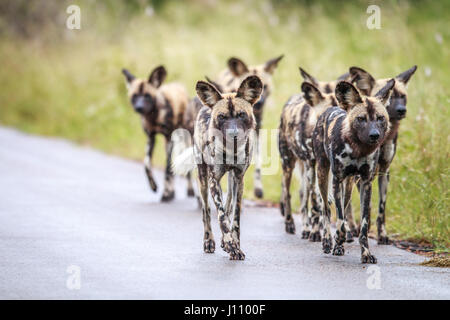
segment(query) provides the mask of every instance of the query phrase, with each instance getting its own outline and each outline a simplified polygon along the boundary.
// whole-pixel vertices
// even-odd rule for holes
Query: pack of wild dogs
[[[301,237],[314,242],[322,242],[322,252],[339,256],[344,254],[344,242],[352,242],[354,237],[359,237],[362,263],[376,263],[377,259],[369,250],[368,235],[370,224],[372,185],[374,178],[378,177],[379,204],[377,220],[378,244],[389,244],[385,223],[385,215],[390,166],[395,156],[400,122],[406,116],[407,84],[418,67],[414,66],[392,78],[377,79],[360,67],[352,67],[335,81],[319,81],[300,67],[300,73],[304,80],[300,92],[291,96],[283,107],[280,119],[278,141],[282,170],[280,209],[285,221],[285,232],[294,234],[296,229],[291,208],[290,183],[296,164],[300,169],[301,184],[300,191]],[[201,205],[204,228],[203,250],[207,253],[215,252],[215,242],[211,227],[209,194],[216,208],[222,237],[221,246],[233,260],[244,260],[245,255],[240,246],[240,218],[245,174],[255,153],[254,193],[257,198],[263,198],[259,138],[264,106],[273,88],[272,76],[283,55],[256,66],[248,66],[239,58],[230,58],[226,68],[214,80],[198,81],[195,87],[198,96],[190,99],[184,86],[178,83],[164,83],[167,73],[163,66],[156,67],[147,79],[139,79],[124,69],[129,98],[134,109],[142,117],[142,126],[148,139],[145,161],[145,172],[152,190],[157,192],[157,185],[153,176],[151,163],[156,134],[164,135],[166,142],[166,164],[164,186],[161,201],[167,202],[175,199],[174,172],[187,177],[187,196],[195,196],[191,171],[197,168],[198,184],[198,198]],[[183,129],[193,137],[192,144],[177,152],[171,135],[178,129]],[[351,195],[355,184],[360,193],[360,227],[355,224],[351,204]],[[334,203],[336,211],[336,232],[332,240],[330,207]],[[220,181],[227,172],[228,178],[226,201],[223,196]]]

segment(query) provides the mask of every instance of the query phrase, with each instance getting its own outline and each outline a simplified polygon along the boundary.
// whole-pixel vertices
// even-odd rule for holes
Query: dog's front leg
[[[372,183],[369,179],[368,181],[361,181],[360,189],[361,217],[361,222],[359,240],[361,248],[361,263],[377,263],[377,259],[371,254],[369,250],[368,239],[368,233],[370,225],[371,198],[372,190]]]
[[[256,198],[263,198],[263,187],[262,183],[261,172],[262,160],[260,150],[260,140],[259,127],[256,131],[255,155],[256,159],[255,165],[254,176],[254,193]]]
[[[171,168],[172,155],[173,147],[173,143],[170,138],[166,138],[166,157],[167,155],[166,163],[164,189],[163,194],[161,200],[163,202],[167,202],[173,200],[175,195],[174,186],[173,187],[174,177]]]
[[[151,188],[155,193],[157,190],[157,185],[153,177],[151,168],[152,156],[154,148],[155,142],[155,133],[151,132],[152,133],[148,133],[148,139],[146,156],[144,162],[145,170],[148,181]]]
[[[215,250],[215,243],[211,225],[210,209],[208,201],[208,179],[207,168],[206,164],[198,164],[198,183],[199,187],[203,218],[204,230],[204,252],[209,253],[213,253]]]
[[[321,198],[317,185],[315,167],[315,161],[308,161],[306,167],[307,177],[306,182],[308,185],[309,193],[309,197],[307,197],[311,199],[311,208],[309,212],[309,219],[311,227],[311,232],[309,236],[309,240],[315,242],[321,241],[320,228],[320,218],[322,210],[322,205]]]
[[[345,242],[346,236],[346,232],[344,216],[343,205],[343,191],[342,182],[335,175],[333,178],[333,189],[336,209],[337,219],[336,224],[335,245],[333,249],[333,255],[344,255],[345,251],[343,245],[344,240]]]
[[[385,212],[386,208],[387,192],[389,180],[389,168],[380,168],[379,173],[378,179],[379,197],[379,208],[377,220],[378,244],[389,244],[390,242],[387,233],[385,225]]]
[[[243,175],[238,176],[234,175],[233,188],[233,193],[232,206],[234,213],[233,218],[232,233],[232,237],[237,246],[238,250],[230,253],[230,259],[235,260],[245,260],[245,255],[240,248],[240,216],[242,205],[243,186],[244,184],[243,179]]]
[[[222,232],[222,247],[226,252],[230,253],[230,259],[233,254],[236,254],[240,251],[236,243],[233,239],[231,233],[230,222],[225,211],[223,204],[223,200],[222,193],[220,185],[219,180],[210,173],[209,182],[209,186],[212,198],[217,210],[218,214],[218,219],[220,228]]]

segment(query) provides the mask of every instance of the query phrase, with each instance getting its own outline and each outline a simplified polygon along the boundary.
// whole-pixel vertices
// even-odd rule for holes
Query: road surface
[[[201,215],[194,200],[185,196],[184,179],[177,180],[177,199],[171,204],[159,204],[160,194],[153,194],[148,187],[142,165],[136,162],[122,159],[60,140],[27,135],[11,129],[0,127],[0,299],[7,299],[223,299],[450,299],[450,270],[417,265],[425,258],[390,246],[377,246],[372,240],[371,247],[379,262],[374,268],[360,264],[360,250],[357,242],[346,246],[346,254],[342,257],[322,254],[320,243],[311,243],[301,239],[299,235],[285,234],[283,221],[277,209],[245,207],[241,223],[241,245],[246,255],[246,261],[230,261],[227,254],[217,247],[215,254],[203,254]],[[220,237],[216,218],[213,214],[213,227],[217,244]],[[156,177],[162,187],[162,176],[158,171]],[[295,216],[296,222],[299,227],[299,217]]]

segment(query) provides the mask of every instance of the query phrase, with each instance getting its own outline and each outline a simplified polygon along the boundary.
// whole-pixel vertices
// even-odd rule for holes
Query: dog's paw
[[[255,188],[254,190],[254,194],[256,198],[261,199],[263,198],[263,190],[260,188]]]
[[[317,232],[311,232],[309,235],[309,241],[314,242],[320,242],[321,240],[321,236],[319,231],[315,231]]]
[[[206,239],[208,240],[204,240],[203,248],[205,253],[214,253],[215,249],[215,243],[213,239]]]
[[[377,258],[369,253],[366,254],[363,254],[361,257],[361,263],[366,264],[364,263],[376,264],[377,262]]]
[[[390,237],[384,236],[378,236],[378,241],[377,243],[381,245],[387,245],[392,244],[392,241],[388,238]]]
[[[285,229],[287,233],[291,234],[295,234],[295,225],[293,219],[292,221],[286,222],[285,223]]]
[[[337,256],[341,256],[344,255],[345,251],[343,246],[342,245],[338,245],[336,244],[333,249],[333,250],[332,254]]]
[[[175,192],[173,191],[165,191],[162,196],[161,198],[161,202],[169,202],[173,200],[175,196]]]
[[[332,242],[331,238],[323,238],[322,241],[322,249],[325,254],[329,254],[331,252]]]
[[[243,260],[245,259],[245,255],[243,251],[239,248],[234,248],[236,249],[232,249],[230,253],[230,260]]]
[[[301,238],[304,239],[309,239],[310,233],[310,231],[302,231]]]

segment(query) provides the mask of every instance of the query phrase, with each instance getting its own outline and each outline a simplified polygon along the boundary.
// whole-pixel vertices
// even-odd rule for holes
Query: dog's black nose
[[[396,110],[398,115],[403,116],[406,114],[406,107],[404,106],[399,106],[401,107],[397,107]]]
[[[371,141],[377,141],[379,139],[380,135],[379,131],[377,130],[371,130],[369,134],[369,137]]]

